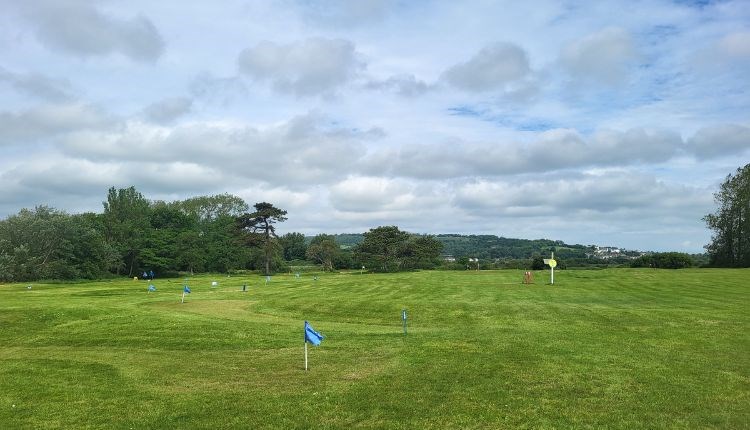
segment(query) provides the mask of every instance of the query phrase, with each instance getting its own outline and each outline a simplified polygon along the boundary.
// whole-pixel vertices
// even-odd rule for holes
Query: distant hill
[[[586,254],[594,252],[592,247],[578,244],[572,245],[559,241],[544,239],[531,240],[506,238],[493,235],[471,235],[449,234],[439,234],[434,236],[444,245],[443,254],[453,256],[457,258],[464,257],[469,257],[485,259],[528,258],[535,254],[547,254],[553,251],[561,258],[586,258]],[[362,242],[364,235],[355,233],[334,234],[338,244],[345,248],[350,248]]]

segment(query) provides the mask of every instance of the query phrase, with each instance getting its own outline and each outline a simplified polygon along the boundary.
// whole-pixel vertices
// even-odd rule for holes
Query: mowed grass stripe
[[[262,277],[199,276],[186,280],[194,292],[179,304],[183,280],[154,280],[158,292],[146,293],[148,282],[127,280],[72,284],[1,285],[0,290],[0,421],[4,428],[531,428],[547,427],[668,428],[746,428],[750,419],[750,361],[747,270],[692,270],[557,271],[555,286],[546,285],[548,273],[536,272],[536,285],[521,285],[522,271],[423,272],[379,275],[352,273],[333,275],[274,276],[268,286]],[[327,336],[321,347],[310,349],[310,372],[302,371],[302,321],[306,319]],[[409,335],[403,336],[399,311],[409,311]]]

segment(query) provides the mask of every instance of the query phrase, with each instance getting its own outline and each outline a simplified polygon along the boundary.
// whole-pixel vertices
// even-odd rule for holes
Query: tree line
[[[750,163],[737,169],[734,175],[729,174],[714,195],[714,199],[718,206],[715,213],[707,215],[703,218],[707,225],[713,232],[711,243],[705,247],[709,255],[710,265],[720,267],[750,267]]]
[[[152,271],[159,276],[177,276],[181,272],[230,272],[240,270],[254,270],[267,274],[288,269],[292,266],[316,265],[323,270],[364,267],[373,271],[392,271],[434,267],[440,263],[441,244],[431,236],[416,235],[401,231],[395,226],[378,227],[365,234],[366,239],[356,247],[342,248],[332,235],[320,234],[309,240],[299,232],[276,235],[276,225],[286,220],[287,212],[266,202],[256,203],[252,208],[241,198],[227,194],[195,197],[174,202],[150,201],[133,187],[118,189],[113,187],[108,190],[102,213],[70,214],[47,206],[25,209],[0,221],[0,281],[26,281],[44,279],[93,279],[111,276],[138,276],[142,273]]]

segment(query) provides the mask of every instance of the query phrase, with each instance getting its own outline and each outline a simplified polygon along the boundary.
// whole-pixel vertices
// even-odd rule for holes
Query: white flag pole
[[[554,269],[555,265],[552,265],[551,268],[551,285],[555,284],[554,283]],[[552,252],[551,255],[551,260],[554,260],[554,252]]]
[[[304,346],[304,351],[305,367],[306,372],[308,369],[308,355],[307,342],[305,339]]]
[[[183,289],[181,303],[185,304],[184,303],[185,291]]]

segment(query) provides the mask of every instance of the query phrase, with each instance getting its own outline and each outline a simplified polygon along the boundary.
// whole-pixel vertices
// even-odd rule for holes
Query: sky
[[[726,176],[750,161],[750,3],[746,1],[577,1],[231,0],[218,2],[129,0],[0,0],[0,218],[43,204],[72,213],[101,210],[108,188],[134,186],[149,199],[170,201],[229,192],[251,204],[265,200],[289,212],[278,232],[326,233],[363,232],[381,225],[395,225],[410,232],[481,234],[615,246],[638,250],[701,252],[712,235],[700,218],[716,209],[712,196]]]

